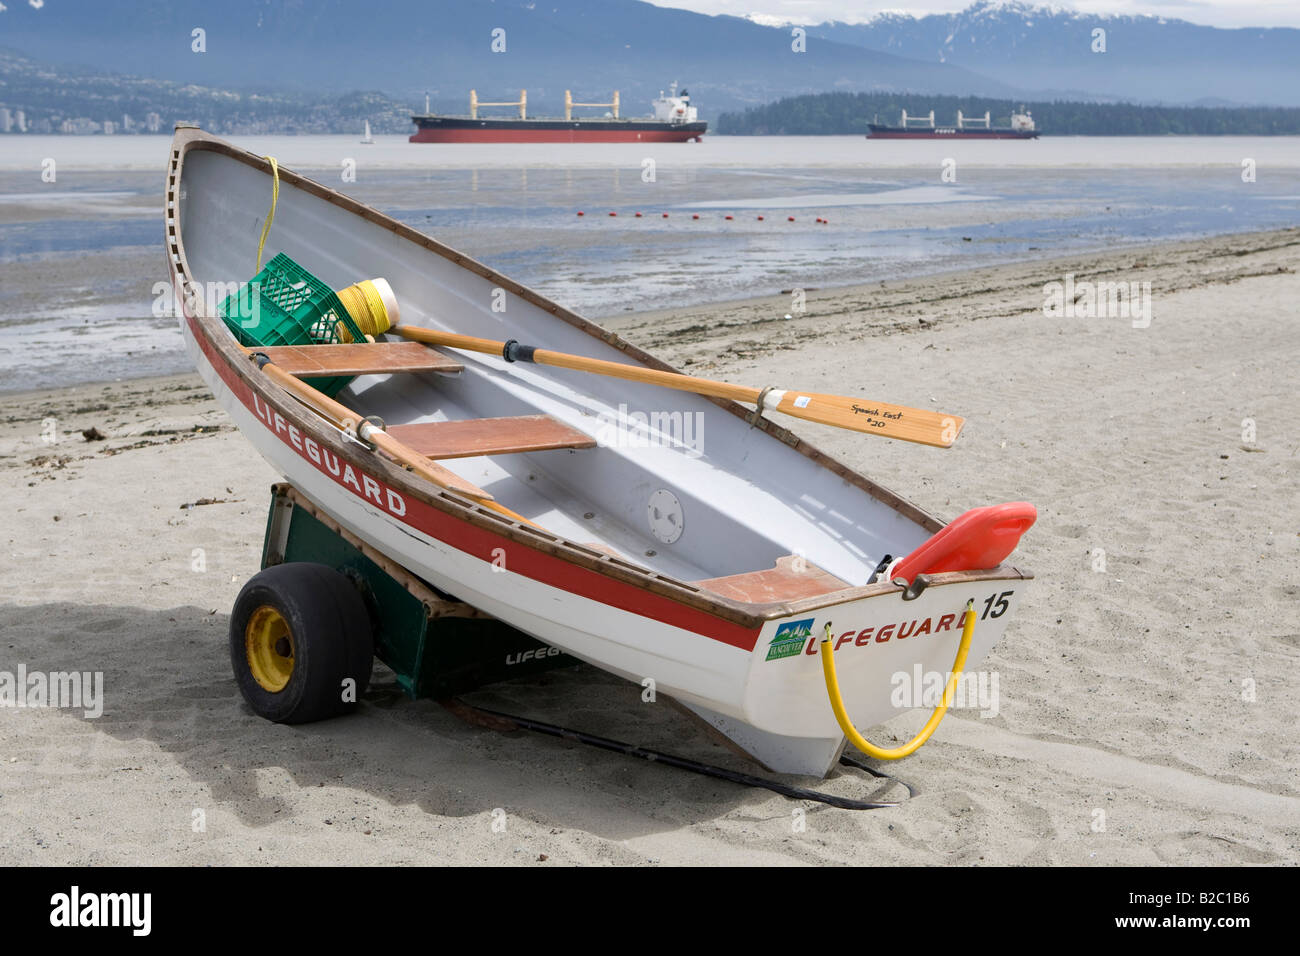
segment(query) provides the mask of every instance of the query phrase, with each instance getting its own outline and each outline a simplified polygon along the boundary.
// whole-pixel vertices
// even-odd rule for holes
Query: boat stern
[[[999,674],[980,667],[990,649],[1000,639],[1027,590],[1031,576],[1006,566],[991,571],[936,574],[919,593],[891,585],[876,594],[767,621],[753,650],[743,697],[743,719],[691,708],[773,772],[824,776],[834,767],[846,742],[831,706],[819,648],[828,630],[840,689],[850,719],[862,731],[914,709],[931,710],[940,703],[961,641],[966,607],[972,601],[976,620],[966,663],[955,687],[953,707],[994,717],[998,711]]]

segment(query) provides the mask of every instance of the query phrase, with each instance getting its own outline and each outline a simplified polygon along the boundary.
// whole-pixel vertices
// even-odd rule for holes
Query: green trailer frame
[[[489,684],[579,664],[578,660],[553,646],[549,646],[455,598],[442,593],[370,547],[341,526],[290,484],[274,483],[263,548],[262,568],[295,561],[324,564],[348,576],[363,597],[372,623],[375,656],[395,672],[400,686],[410,698],[445,699]]]

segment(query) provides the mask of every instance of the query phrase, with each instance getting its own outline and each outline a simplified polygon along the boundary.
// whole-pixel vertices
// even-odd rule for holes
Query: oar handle
[[[388,330],[409,340],[421,342],[428,345],[438,345],[502,356],[507,343],[499,341],[445,332],[419,327],[396,325]]]
[[[510,362],[520,361],[591,373],[739,401],[756,403],[761,390],[646,367],[574,355],[522,345],[513,339],[504,342],[408,326],[396,326],[390,330],[410,340],[435,345],[497,355]]]

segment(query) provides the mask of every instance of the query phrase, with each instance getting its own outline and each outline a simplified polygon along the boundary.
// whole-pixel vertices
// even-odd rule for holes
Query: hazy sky
[[[913,3],[906,0],[777,0],[650,0],[657,5],[687,9],[703,13],[742,16],[757,14],[780,17],[799,22],[820,22],[830,19],[853,22],[869,19],[873,14],[885,11],[905,12],[919,16],[929,13],[953,12],[969,6],[972,0],[923,0]],[[1144,14],[1162,16],[1222,27],[1260,26],[1300,26],[1300,0],[1077,0],[1077,2],[1050,4],[1092,13]]]

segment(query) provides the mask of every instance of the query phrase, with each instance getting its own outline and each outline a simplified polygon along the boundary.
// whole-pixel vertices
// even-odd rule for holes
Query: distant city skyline
[[[1300,27],[1300,3],[1295,0],[1078,0],[1074,2],[1037,4],[1024,0],[1028,6],[1039,5],[1091,14],[1148,15],[1218,27]],[[844,22],[862,22],[877,14],[887,12],[904,13],[919,17],[934,13],[950,13],[966,9],[975,0],[923,0],[917,4],[893,0],[732,0],[647,0],[658,6],[684,9],[711,15],[724,14],[740,17],[759,16],[765,20],[816,23],[832,20]]]

